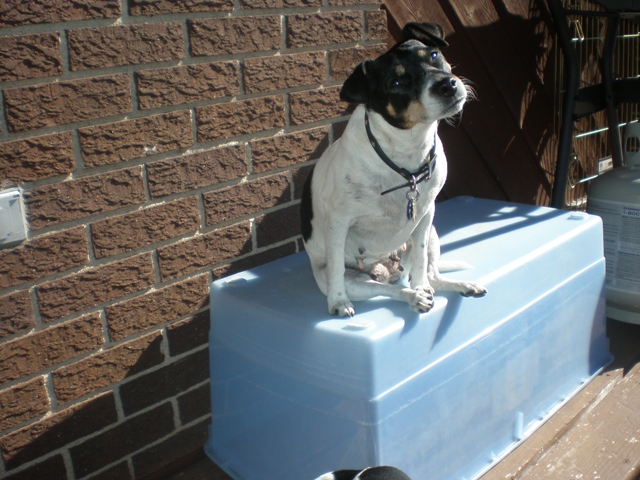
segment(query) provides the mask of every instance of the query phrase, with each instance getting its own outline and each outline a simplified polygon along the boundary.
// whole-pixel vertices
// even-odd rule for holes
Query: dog
[[[472,93],[463,81],[454,74],[440,51],[447,45],[442,27],[431,23],[408,23],[402,30],[404,39],[376,59],[361,62],[344,82],[340,92],[341,100],[358,104],[351,116],[343,135],[324,152],[305,181],[301,201],[301,227],[303,239],[317,285],[327,298],[329,314],[352,317],[355,313],[352,301],[359,301],[382,295],[405,302],[416,312],[425,313],[433,307],[434,289],[456,291],[465,296],[479,297],[488,293],[484,287],[473,282],[452,280],[442,276],[439,268],[440,244],[433,223],[436,197],[444,185],[447,173],[446,157],[437,132],[439,121],[459,115],[465,102]],[[409,273],[409,287],[397,281]]]
[[[378,467],[373,467],[362,470],[343,470],[337,471],[323,475],[315,480],[412,480],[406,474],[397,468],[386,466],[380,466]]]

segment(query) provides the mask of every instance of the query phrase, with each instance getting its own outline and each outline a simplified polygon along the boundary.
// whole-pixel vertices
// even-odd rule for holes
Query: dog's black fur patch
[[[389,124],[402,129],[411,128],[415,123],[415,112],[410,112],[410,108],[416,108],[416,102],[428,81],[437,92],[446,96],[447,83],[450,79],[451,69],[440,52],[440,48],[447,46],[442,28],[438,25],[426,23],[409,23],[403,29],[404,40],[379,57],[375,60],[367,60],[359,64],[343,84],[340,94],[341,99],[348,102],[365,104],[366,108],[381,114]]]
[[[406,474],[397,468],[386,466],[380,466],[366,469],[361,471],[359,470],[342,470],[333,472],[333,476],[332,480],[412,480]]]
[[[410,22],[405,25],[402,30],[403,38],[404,41],[412,39],[418,40],[427,45],[439,47],[447,47],[449,44],[444,39],[444,30],[440,25],[431,23],[422,23]]]
[[[308,241],[312,234],[312,227],[313,211],[311,185],[313,174],[313,168],[309,174],[304,184],[303,189],[300,208],[301,228],[302,235],[305,242]]]

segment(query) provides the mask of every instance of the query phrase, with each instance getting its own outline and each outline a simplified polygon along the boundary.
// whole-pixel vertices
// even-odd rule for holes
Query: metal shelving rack
[[[638,121],[640,93],[640,0],[597,1],[589,0],[547,0],[556,27],[557,39],[560,46],[556,60],[557,64],[556,129],[558,133],[558,151],[551,204],[556,208],[585,209],[589,181],[610,167],[619,167],[623,163],[620,130],[628,123]]]

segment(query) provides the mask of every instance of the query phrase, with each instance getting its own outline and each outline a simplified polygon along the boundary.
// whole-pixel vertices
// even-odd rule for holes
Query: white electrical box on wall
[[[22,241],[26,238],[25,225],[22,209],[21,194],[20,190],[15,189],[0,191],[0,249]]]

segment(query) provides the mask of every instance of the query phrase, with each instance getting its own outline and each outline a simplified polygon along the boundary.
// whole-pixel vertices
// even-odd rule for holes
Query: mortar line
[[[63,448],[60,453],[63,459],[64,464],[67,472],[67,476],[68,480],[75,480],[76,478],[70,453],[68,448]]]

